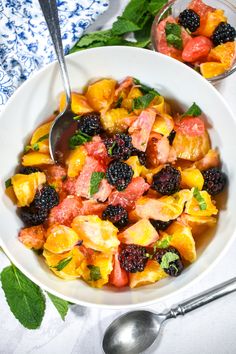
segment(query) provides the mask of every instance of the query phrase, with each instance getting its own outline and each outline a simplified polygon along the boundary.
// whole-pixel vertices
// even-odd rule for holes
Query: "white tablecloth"
[[[58,354],[102,354],[101,344],[103,333],[110,322],[123,311],[91,309],[79,306],[72,305],[64,323],[60,318],[52,304],[48,302],[45,316],[40,329],[32,331],[28,330],[21,326],[11,313],[5,300],[2,290],[0,288],[0,354],[50,354],[54,352]],[[166,326],[157,346],[145,353],[150,353],[164,354],[168,353],[183,354],[236,354],[236,294],[231,294],[226,297],[182,317],[169,321]],[[174,296],[151,307],[155,311],[161,311],[204,290],[236,275],[236,240],[222,260],[205,276],[188,289]],[[124,0],[111,0],[110,8],[107,13],[100,17],[90,30],[106,28],[121,11],[128,1]],[[236,73],[217,86],[236,115]],[[9,264],[8,259],[0,253],[0,269]]]

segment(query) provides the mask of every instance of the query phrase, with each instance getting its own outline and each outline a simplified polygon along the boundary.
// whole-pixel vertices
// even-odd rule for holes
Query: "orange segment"
[[[85,281],[89,283],[92,287],[100,288],[109,281],[109,276],[112,271],[113,267],[113,256],[110,252],[110,254],[99,253],[99,252],[93,255],[89,260],[87,259],[83,261],[81,265],[77,270],[78,273],[82,276]]]
[[[173,119],[169,114],[163,113],[162,115],[158,115],[155,120],[154,124],[152,128],[152,131],[161,134],[165,136],[168,136],[173,129],[174,127],[174,123]]]
[[[212,48],[208,56],[208,62],[215,61],[222,63],[224,65],[225,69],[230,69],[235,60],[236,54],[236,42],[226,42],[226,43],[219,45],[214,48]]]
[[[186,214],[182,214],[181,216],[181,220],[188,225],[189,225],[194,236],[197,236],[202,234],[210,227],[212,227],[216,225],[216,221],[217,221],[216,217],[208,216],[193,216]]]
[[[146,285],[151,284],[167,277],[168,277],[168,274],[164,272],[164,271],[158,263],[158,262],[153,260],[149,260],[143,272],[131,273],[129,275],[129,286],[132,288],[138,287]]]
[[[35,152],[30,152],[26,154],[22,157],[22,165],[25,166],[36,166],[44,164],[53,164],[53,160],[51,158],[49,154],[46,154],[41,152],[37,152],[33,151]]]
[[[214,62],[205,62],[200,65],[200,71],[204,78],[209,78],[215,77],[222,74],[227,70],[223,64],[222,63]]]
[[[190,215],[195,216],[201,216],[199,217],[205,216],[209,216],[216,215],[218,212],[218,210],[215,205],[211,199],[211,197],[208,193],[207,191],[199,191],[199,193],[201,197],[204,201],[206,205],[206,208],[203,210],[200,209],[200,207],[199,203],[196,198],[192,195],[192,197],[191,199],[187,201],[185,208],[185,212]]]
[[[78,93],[74,92],[72,92],[71,96],[72,100],[71,107],[73,112],[78,115],[90,112],[94,111],[92,110],[94,109],[90,107],[86,99],[86,97]],[[65,108],[66,104],[66,98],[65,93],[63,93],[60,98],[60,103],[59,108],[60,112],[63,112]]]
[[[189,168],[182,171],[181,172],[181,184],[185,187],[191,188],[193,187],[197,187],[201,191],[204,183],[204,179],[202,174],[199,169],[195,168]]]
[[[74,219],[72,223],[72,227],[80,236],[83,241],[83,243],[86,247],[91,248],[98,251],[111,253],[115,251],[120,243],[117,236],[118,229],[109,221],[101,220],[98,216],[94,215],[87,216],[78,216]]]
[[[227,19],[224,14],[224,11],[220,9],[215,9],[217,10],[208,12],[204,21],[201,21],[201,25],[199,29],[195,32],[197,33],[204,36],[209,37],[211,37],[214,31],[218,25],[222,22],[227,22]]]
[[[132,120],[128,112],[125,108],[116,108],[109,110],[101,115],[101,122],[105,130],[109,130],[107,131],[112,134],[125,131],[128,127],[130,119]]]
[[[80,272],[79,268],[81,264],[85,258],[84,256],[77,247],[75,247],[70,251],[65,253],[59,254],[55,254],[50,252],[46,250],[44,250],[43,255],[45,258],[46,262],[50,269],[52,271],[58,276],[63,279],[68,280],[72,280],[77,278],[80,277]],[[58,270],[58,266],[60,268],[61,265],[62,269]],[[65,266],[63,267],[63,262]]]
[[[76,244],[79,240],[79,237],[75,231],[68,227],[63,225],[56,225],[51,227],[47,230],[46,244],[45,242],[44,247],[44,248],[49,251],[53,253],[61,253],[66,252],[72,249]]]
[[[133,225],[129,226],[126,230],[119,235],[119,239],[124,243],[129,244],[135,244],[143,246],[147,246],[154,242],[158,239],[158,234],[154,227],[152,225],[149,220],[145,219],[141,219]]]
[[[29,206],[30,204],[33,200],[37,190],[39,186],[45,183],[46,181],[46,177],[44,173],[42,172],[35,172],[37,173],[32,173],[28,175],[22,174],[17,174],[12,177],[11,180],[13,186],[14,192],[17,198],[19,207]]]
[[[77,147],[69,153],[69,155],[66,161],[66,165],[68,166],[68,170],[67,173],[68,177],[74,177],[78,176],[79,172],[81,172],[82,169],[85,163],[86,158],[87,154],[86,150],[84,146],[79,146]]]
[[[88,86],[88,88],[86,94],[86,98],[89,104],[94,110],[99,111],[104,111],[108,110],[112,103],[114,99],[115,89],[116,85],[116,81],[111,79],[102,79]]]
[[[170,245],[176,248],[184,259],[190,262],[194,262],[196,259],[196,251],[195,242],[192,235],[190,227],[187,226],[177,221],[178,222],[175,222],[169,227],[167,231],[168,233],[171,237]],[[165,232],[162,236],[166,236]]]

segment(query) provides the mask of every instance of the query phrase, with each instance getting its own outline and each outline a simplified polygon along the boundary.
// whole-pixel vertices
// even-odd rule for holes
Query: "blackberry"
[[[184,268],[179,252],[172,246],[167,248],[162,249],[158,249],[154,255],[153,254],[153,259],[155,259],[161,266],[164,271],[171,276],[172,276],[176,277],[180,275]],[[177,256],[175,260],[171,260],[174,254]]]
[[[147,158],[146,153],[137,149],[133,147],[132,152],[131,156],[132,155],[133,156],[137,156],[139,160],[140,164],[146,166]]]
[[[102,214],[102,219],[104,220],[108,220],[113,223],[116,227],[123,227],[127,225],[128,223],[128,214],[126,210],[120,205],[112,206],[114,205],[108,205]]]
[[[166,166],[165,168],[161,169],[158,173],[154,174],[153,178],[153,182],[151,188],[164,195],[170,195],[176,193],[180,188],[181,175],[179,171],[180,170],[178,170],[171,166]]]
[[[217,46],[223,43],[230,42],[234,41],[236,37],[236,29],[229,24],[224,22],[221,22],[216,28],[214,31],[211,39],[212,39],[214,45]]]
[[[33,226],[41,224],[45,221],[48,215],[48,210],[40,209],[36,209],[35,207],[31,206],[27,207],[24,207],[20,208],[20,216],[22,220],[25,224],[27,226]]]
[[[183,26],[183,27],[191,32],[195,32],[200,26],[200,17],[196,12],[191,9],[186,9],[180,13],[178,23],[179,21],[179,24]]]
[[[23,174],[28,175],[32,173],[40,172],[42,171],[38,168],[29,166],[21,166],[19,172],[21,174]]]
[[[152,224],[157,231],[161,230],[162,231],[166,230],[173,222],[175,220],[170,220],[166,222],[159,220],[150,219],[151,224]]]
[[[114,160],[110,163],[107,169],[106,174],[107,181],[112,185],[115,186],[118,191],[121,191],[125,189],[131,181],[134,173],[131,167],[127,164],[123,162]]]
[[[132,145],[132,139],[129,135],[123,134],[116,134],[111,138],[105,139],[104,142],[109,156],[115,159],[127,160],[131,155],[133,146]]]
[[[92,113],[88,113],[81,116],[78,121],[78,129],[84,133],[90,136],[94,136],[100,134],[102,130],[102,128],[100,118],[100,113],[96,112],[90,112]]]
[[[128,244],[130,245],[124,245],[118,257],[120,262],[121,267],[126,270],[126,271],[131,273],[142,272],[144,269],[148,260],[145,247],[133,244]]]
[[[168,138],[170,145],[172,145],[176,134],[176,131],[174,130],[172,130],[167,138]]]
[[[224,188],[227,182],[227,178],[226,174],[221,171],[220,169],[216,168],[210,168],[202,172],[204,178],[204,182],[203,189],[207,191],[209,194],[213,196],[221,192]]]
[[[44,185],[40,190],[38,190],[36,194],[34,199],[33,204],[36,209],[43,210],[48,210],[59,204],[59,198],[58,194],[54,188],[52,186],[48,185]]]

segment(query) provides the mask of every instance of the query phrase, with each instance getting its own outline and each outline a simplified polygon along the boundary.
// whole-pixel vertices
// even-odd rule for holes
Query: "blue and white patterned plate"
[[[34,72],[55,59],[55,55],[50,36],[46,26],[40,6],[37,0],[0,0],[0,110],[18,86]],[[66,55],[72,46],[76,43],[86,28],[102,13],[108,8],[109,0],[57,0],[63,44]]]

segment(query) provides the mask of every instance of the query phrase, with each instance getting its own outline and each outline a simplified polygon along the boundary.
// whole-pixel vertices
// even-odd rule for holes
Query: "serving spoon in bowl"
[[[69,146],[69,139],[75,132],[77,128],[77,122],[72,118],[76,115],[71,111],[71,91],[68,73],[67,69],[64,55],[59,22],[56,0],[38,0],[43,13],[53,44],[54,48],[60,68],[61,75],[66,97],[66,106],[64,110],[56,117],[51,127],[49,135],[49,149],[51,157],[55,163],[64,163],[65,159]]]
[[[191,311],[229,294],[236,291],[236,278],[233,278],[212,288],[172,308],[167,312],[162,314],[158,314],[145,310],[138,310],[127,313],[119,317],[112,322],[105,332],[103,340],[103,349],[106,354],[138,354],[149,348],[155,341],[160,333],[161,327],[166,320],[185,314]]]

